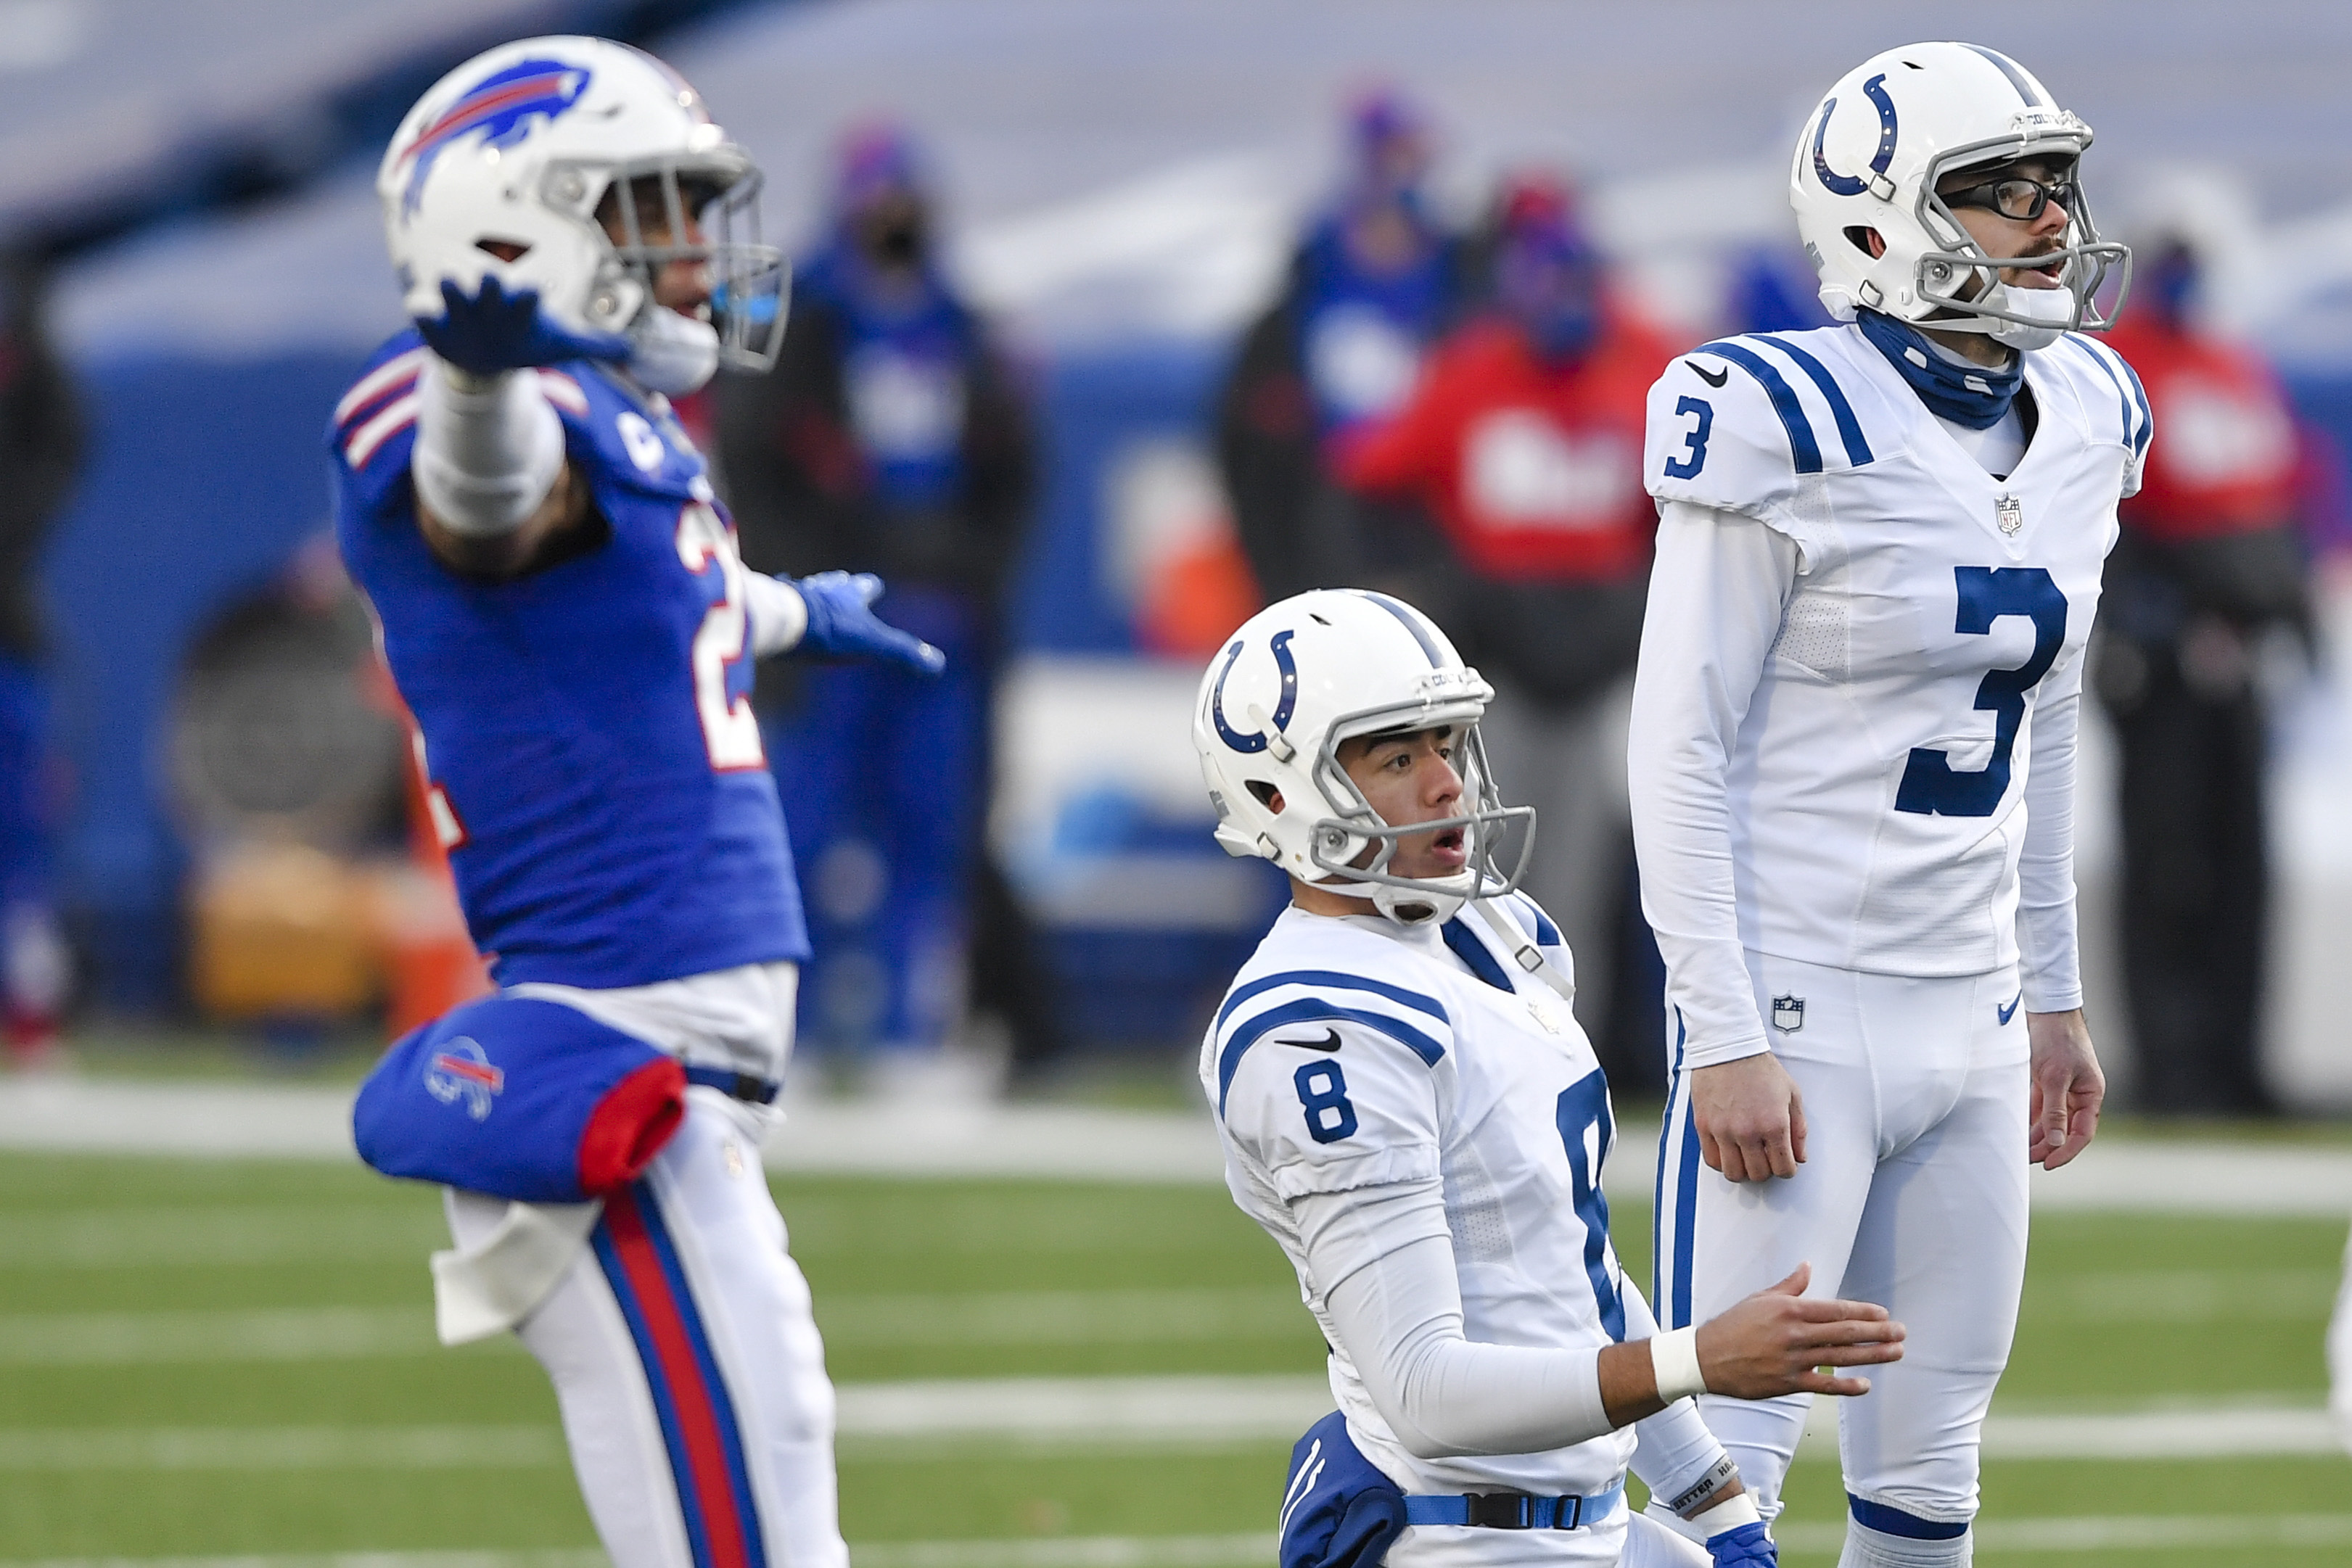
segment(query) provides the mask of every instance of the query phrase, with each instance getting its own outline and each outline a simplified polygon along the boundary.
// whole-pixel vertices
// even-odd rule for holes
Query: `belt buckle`
[[[1466,1523],[1475,1527],[1511,1530],[1525,1530],[1532,1527],[1532,1496],[1520,1490],[1465,1494]]]

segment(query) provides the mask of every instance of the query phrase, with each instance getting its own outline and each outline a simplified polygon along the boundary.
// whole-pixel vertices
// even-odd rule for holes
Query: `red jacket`
[[[1353,489],[1413,496],[1434,516],[1467,565],[1491,579],[1533,581],[1612,581],[1643,570],[1656,523],[1641,470],[1646,392],[1672,355],[1670,347],[1645,329],[1612,312],[1593,351],[1574,363],[1551,367],[1538,358],[1517,329],[1496,318],[1473,321],[1434,349],[1407,404],[1389,420],[1344,441],[1333,455],[1338,477]]]
[[[2252,351],[2232,342],[2173,330],[2144,311],[2125,320],[2106,340],[2140,375],[2151,405],[2155,429],[2141,492],[2122,506],[2121,519],[2154,540],[2169,542],[2273,528],[2293,521],[2296,509],[2299,443],[2284,394],[2266,364]]]

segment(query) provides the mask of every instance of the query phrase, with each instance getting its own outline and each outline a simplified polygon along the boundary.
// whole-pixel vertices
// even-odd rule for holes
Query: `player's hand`
[[[910,633],[886,623],[870,608],[885,590],[881,579],[875,575],[835,570],[790,580],[806,605],[809,622],[796,650],[820,654],[872,659],[899,665],[918,674],[937,675],[945,668],[946,659],[941,651]]]
[[[524,288],[509,295],[499,278],[486,275],[477,294],[468,298],[453,280],[440,284],[446,311],[437,319],[417,318],[415,324],[429,348],[444,361],[472,375],[488,376],[522,368],[552,365],[583,358],[625,361],[631,350],[627,338],[617,334],[575,333],[560,327],[541,314],[538,290]]]
[[[2027,1013],[2031,1054],[2031,1136],[2028,1161],[2053,1171],[2074,1159],[2094,1137],[2105,1093],[2105,1079],[2081,1011]]]
[[[1790,1177],[1805,1160],[1806,1132],[1801,1095],[1795,1083],[1769,1050],[1746,1058],[1696,1069],[1692,1074],[1692,1116],[1706,1164],[1733,1182],[1761,1181],[1769,1176]]]
[[[1877,1304],[1853,1301],[1807,1299],[1801,1294],[1810,1281],[1810,1265],[1802,1264],[1782,1281],[1748,1298],[1698,1328],[1695,1342],[1707,1391],[1749,1400],[1802,1392],[1854,1396],[1869,1391],[1867,1377],[1835,1375],[1821,1369],[1884,1364],[1901,1359],[1906,1329]]]
[[[1777,1547],[1769,1535],[1767,1526],[1761,1522],[1751,1522],[1707,1538],[1705,1546],[1712,1560],[1712,1568],[1779,1568]]]

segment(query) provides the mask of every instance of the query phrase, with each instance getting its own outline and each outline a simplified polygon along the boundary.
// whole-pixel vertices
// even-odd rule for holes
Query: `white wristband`
[[[1747,1524],[1759,1522],[1761,1517],[1751,1495],[1744,1490],[1689,1518],[1690,1522],[1700,1527],[1707,1539]]]
[[[1707,1392],[1696,1347],[1696,1327],[1687,1327],[1656,1334],[1649,1342],[1657,1396],[1665,1403]]]
[[[803,639],[809,622],[805,599],[789,580],[749,571],[744,576],[745,601],[751,619],[754,655],[765,657],[789,651]]]

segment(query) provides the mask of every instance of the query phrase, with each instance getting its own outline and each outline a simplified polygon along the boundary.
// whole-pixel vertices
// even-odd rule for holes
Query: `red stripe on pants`
[[[647,1371],[664,1378],[679,1427],[690,1472],[679,1489],[682,1502],[698,1505],[713,1568],[750,1568],[740,1513],[732,1490],[717,1417],[677,1301],[636,1206],[634,1190],[622,1187],[605,1195],[604,1218],[655,1346],[659,1365]]]

